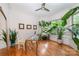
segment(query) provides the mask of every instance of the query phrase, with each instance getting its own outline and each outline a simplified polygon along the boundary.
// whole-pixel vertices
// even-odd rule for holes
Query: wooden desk
[[[41,41],[37,41],[38,46],[37,45],[35,45],[31,44],[34,42],[30,43],[32,42],[28,41],[27,42],[26,48],[28,48],[24,50],[23,48],[18,49],[18,45],[16,45],[13,47],[0,49],[0,56],[37,56],[35,55],[42,56],[64,56],[62,55],[67,56],[78,56],[79,54],[79,53],[72,48],[68,46],[63,44],[61,45],[60,46],[57,42],[49,40],[39,40]],[[37,48],[35,48],[36,46],[37,46]],[[37,51],[37,55],[36,53]]]

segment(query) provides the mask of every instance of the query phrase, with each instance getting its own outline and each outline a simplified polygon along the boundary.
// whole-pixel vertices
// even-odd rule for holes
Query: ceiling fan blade
[[[44,9],[44,10],[49,11],[51,11],[49,9],[45,8]]]
[[[39,9],[34,10],[37,11],[38,11],[42,9],[43,8],[39,8]]]

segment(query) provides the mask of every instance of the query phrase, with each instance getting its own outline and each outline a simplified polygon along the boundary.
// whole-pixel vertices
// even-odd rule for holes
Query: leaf
[[[60,19],[64,21],[62,21],[62,26],[65,26],[67,23],[67,19],[71,17],[69,16],[72,16],[79,8],[79,7],[75,7],[77,8],[74,8],[68,11],[68,12]]]

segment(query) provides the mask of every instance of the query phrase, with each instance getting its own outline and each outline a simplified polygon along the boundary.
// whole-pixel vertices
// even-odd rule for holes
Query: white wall
[[[33,35],[35,30],[33,30],[33,26],[32,25],[32,29],[26,29],[26,25],[28,24],[33,25],[37,25],[38,21],[37,23],[37,17],[36,17],[31,14],[21,12],[23,11],[16,10],[12,10],[10,11],[9,22],[9,28],[12,29],[16,29],[16,30],[18,33],[18,40],[22,40],[22,41],[27,39]],[[19,29],[19,23],[23,23],[25,25],[24,28],[25,29]]]

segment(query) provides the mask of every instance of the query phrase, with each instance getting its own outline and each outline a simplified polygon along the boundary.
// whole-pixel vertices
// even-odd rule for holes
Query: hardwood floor
[[[73,55],[71,56],[75,55],[79,55],[79,53],[72,48],[68,46],[63,44],[61,45],[60,46],[57,42],[51,41],[41,41],[37,44],[39,44],[38,47],[38,51],[39,53],[37,54],[41,56],[42,55],[46,56],[44,55],[51,56],[66,56]]]
[[[0,56],[78,56],[79,54],[79,53],[72,48],[64,44],[60,45],[56,42],[49,40],[42,40],[44,41],[41,40],[39,41],[27,41],[25,45],[25,49],[21,47],[21,48],[18,49],[18,45],[16,45],[13,47],[0,49]]]

